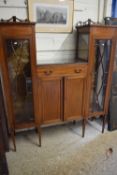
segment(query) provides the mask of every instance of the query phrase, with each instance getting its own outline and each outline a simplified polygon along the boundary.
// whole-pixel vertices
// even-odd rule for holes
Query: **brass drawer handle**
[[[44,75],[51,75],[53,72],[54,71],[48,70],[43,72],[46,74]]]
[[[80,69],[75,69],[75,73],[81,73],[83,71]]]

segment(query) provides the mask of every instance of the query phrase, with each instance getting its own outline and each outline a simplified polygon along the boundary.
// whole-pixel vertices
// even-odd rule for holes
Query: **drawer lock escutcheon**
[[[80,69],[75,69],[75,73],[81,73],[83,71]]]
[[[53,72],[54,71],[48,70],[43,72],[46,74],[44,75],[51,75]]]

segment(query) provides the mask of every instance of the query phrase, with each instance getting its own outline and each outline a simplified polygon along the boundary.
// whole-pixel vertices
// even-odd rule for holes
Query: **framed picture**
[[[33,22],[36,22],[36,32],[46,32],[46,33],[50,32],[54,33],[52,32],[72,32],[73,22],[73,0],[28,0],[28,4],[29,20]]]

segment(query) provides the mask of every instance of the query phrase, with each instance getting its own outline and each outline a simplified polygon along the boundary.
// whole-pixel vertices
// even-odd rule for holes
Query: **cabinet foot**
[[[86,119],[83,119],[82,124],[82,137],[86,136],[85,135],[85,131],[86,123]]]
[[[39,142],[39,147],[41,147],[41,127],[39,127],[41,126],[37,127],[38,134]]]
[[[106,122],[106,115],[105,115],[103,116],[102,117],[102,133],[104,133],[105,126]]]
[[[16,152],[16,148],[15,135],[15,130],[13,129],[11,129],[11,136],[14,148],[15,153]]]
[[[76,123],[75,119],[74,121],[73,119],[73,125],[77,124]]]

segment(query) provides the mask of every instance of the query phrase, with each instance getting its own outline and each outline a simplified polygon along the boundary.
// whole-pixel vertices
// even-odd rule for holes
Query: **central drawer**
[[[37,75],[40,76],[58,76],[56,75],[61,76],[74,75],[74,74],[78,76],[79,74],[79,77],[85,77],[87,73],[87,64],[70,64],[66,65],[41,65],[37,67],[36,72],[37,70]]]

